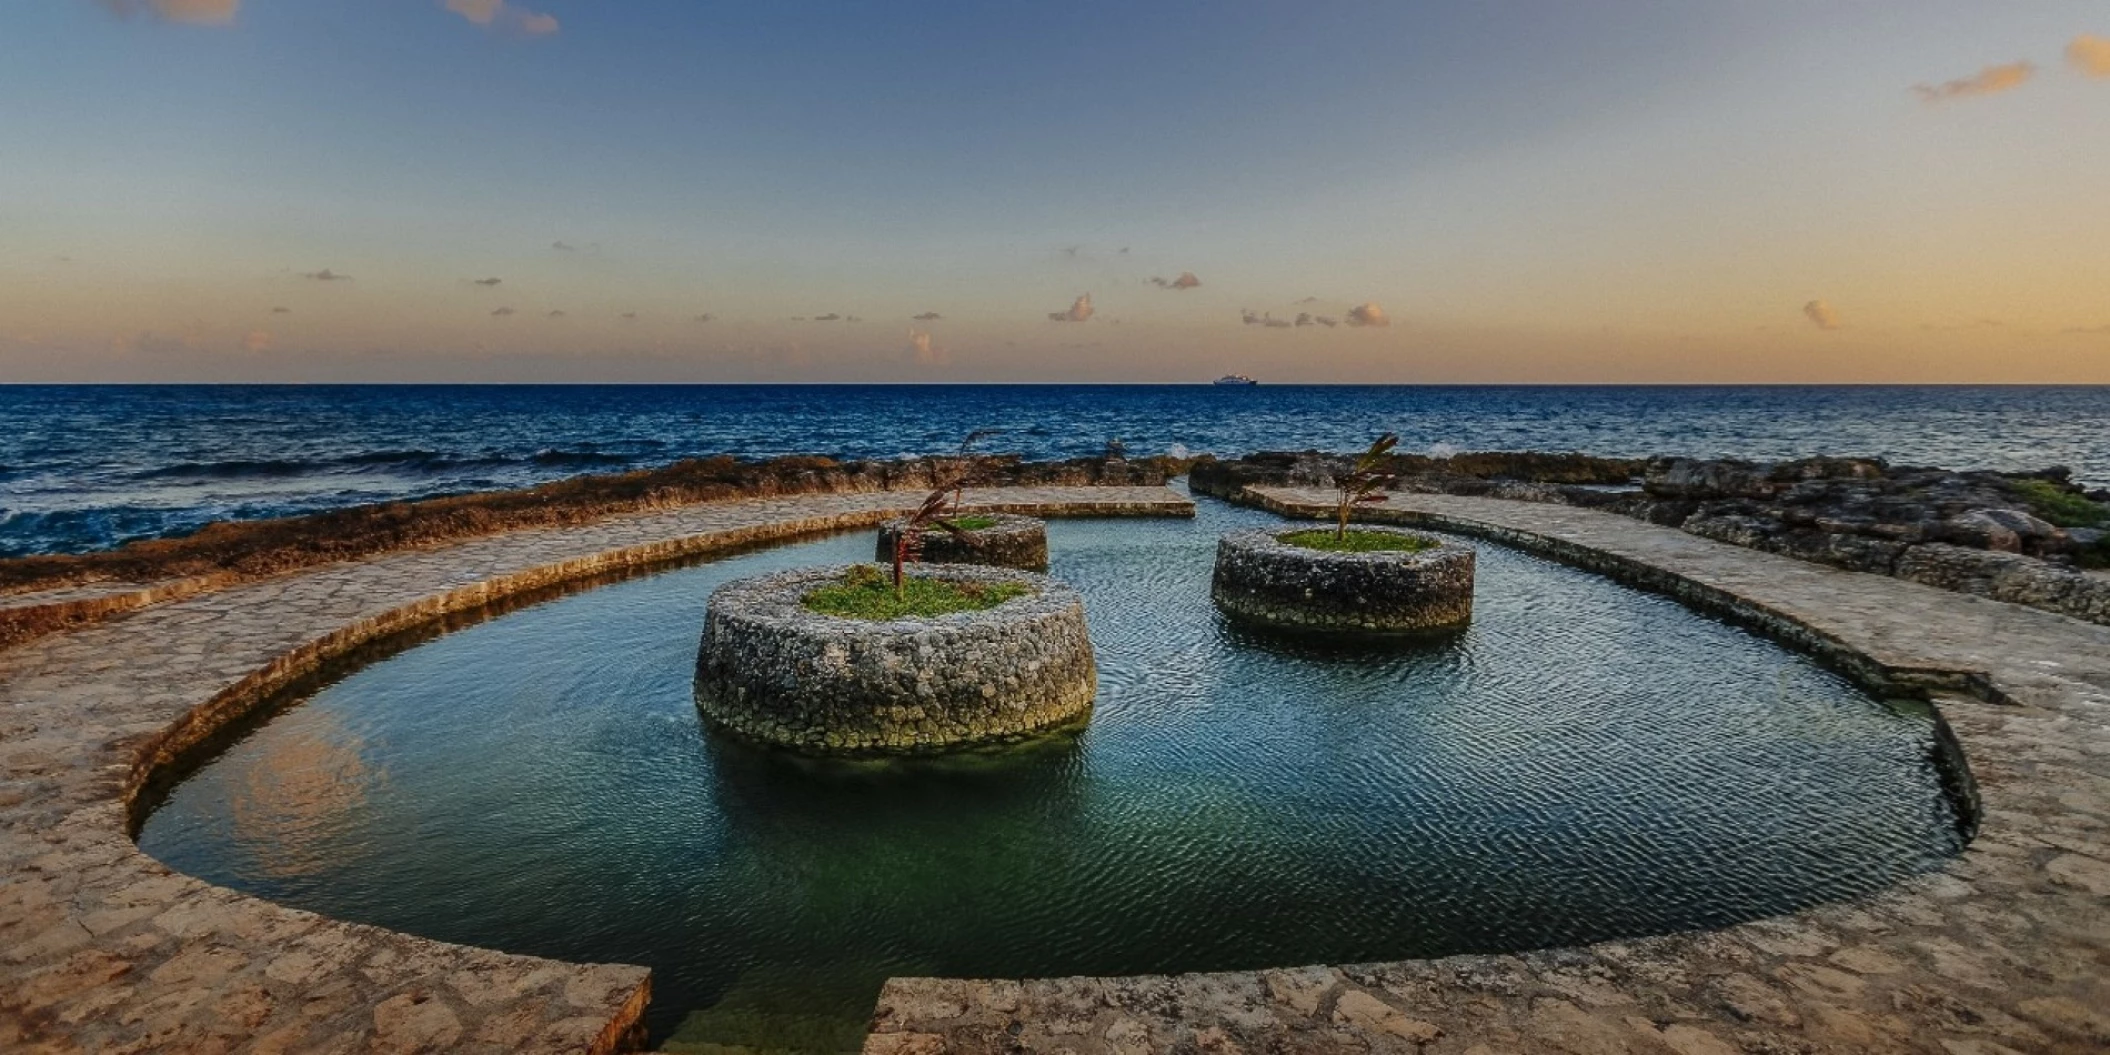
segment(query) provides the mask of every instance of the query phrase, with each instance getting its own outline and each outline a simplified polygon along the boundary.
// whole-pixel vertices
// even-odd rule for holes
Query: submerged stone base
[[[1049,556],[1045,522],[1035,517],[1000,513],[969,513],[962,516],[988,518],[996,522],[987,527],[966,531],[964,537],[938,528],[924,530],[918,561],[935,564],[979,564],[1039,571],[1047,569]],[[876,557],[882,564],[891,562],[897,537],[906,523],[905,519],[896,519],[881,525],[877,541]]]
[[[1393,534],[1435,542],[1435,547],[1418,551],[1334,552],[1309,549],[1280,541],[1284,529],[1252,530],[1227,535],[1219,542],[1211,595],[1220,609],[1240,622],[1275,628],[1336,633],[1405,634],[1439,631],[1465,625],[1471,618],[1476,553],[1470,546],[1395,528],[1355,525],[1355,531]]]
[[[1097,674],[1080,596],[1066,585],[1029,572],[976,565],[916,565],[911,574],[962,582],[1024,583],[1036,591],[986,610],[881,622],[824,615],[803,607],[804,594],[845,574],[842,566],[792,570],[724,584],[710,599],[698,660],[696,699],[703,717],[722,728],[761,742],[811,753],[907,753],[1016,739],[1086,718],[1095,695]]]

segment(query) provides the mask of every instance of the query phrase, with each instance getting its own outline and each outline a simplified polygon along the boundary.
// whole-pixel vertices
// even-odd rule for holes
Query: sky
[[[718,2],[678,0],[37,0],[0,12],[0,381],[1205,381],[1235,371],[1269,382],[2110,382],[2110,9],[2100,1],[1328,2]]]

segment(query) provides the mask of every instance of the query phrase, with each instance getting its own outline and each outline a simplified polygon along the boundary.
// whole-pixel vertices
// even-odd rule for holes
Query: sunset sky
[[[2088,2],[1521,2],[721,3],[681,0],[43,0],[7,5],[0,57],[0,380],[1203,381],[1234,370],[1272,381],[1470,382],[2110,382],[2110,5]]]

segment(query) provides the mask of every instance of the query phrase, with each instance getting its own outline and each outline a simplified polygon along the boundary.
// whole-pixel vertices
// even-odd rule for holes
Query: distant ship
[[[1232,374],[1221,377],[1212,383],[1217,386],[1250,386],[1257,385],[1257,381],[1248,376],[1240,374]]]

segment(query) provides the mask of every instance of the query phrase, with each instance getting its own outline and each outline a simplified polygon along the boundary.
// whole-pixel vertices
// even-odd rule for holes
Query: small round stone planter
[[[1220,611],[1240,622],[1270,628],[1344,634],[1397,635],[1433,632],[1461,627],[1470,622],[1474,582],[1475,552],[1470,546],[1396,528],[1357,524],[1350,530],[1398,534],[1437,542],[1435,547],[1414,552],[1337,553],[1310,549],[1282,542],[1276,537],[1307,528],[1300,526],[1238,532],[1220,539],[1211,594]]]
[[[966,539],[937,527],[924,529],[919,562],[935,564],[976,564],[1044,571],[1049,564],[1045,522],[1037,518],[1013,514],[993,513],[969,513],[962,516],[987,517],[995,521],[991,526],[965,531]],[[906,519],[895,519],[881,525],[876,548],[876,559],[883,564],[891,564],[896,538]]]
[[[1036,592],[985,610],[881,622],[824,615],[800,603],[809,590],[842,577],[844,566],[800,569],[725,583],[709,599],[694,691],[704,719],[751,740],[808,753],[835,754],[911,753],[1012,740],[1081,721],[1089,714],[1096,690],[1096,669],[1081,598],[1071,587],[1024,571],[966,565],[916,565],[912,574],[956,581],[1029,584]]]

